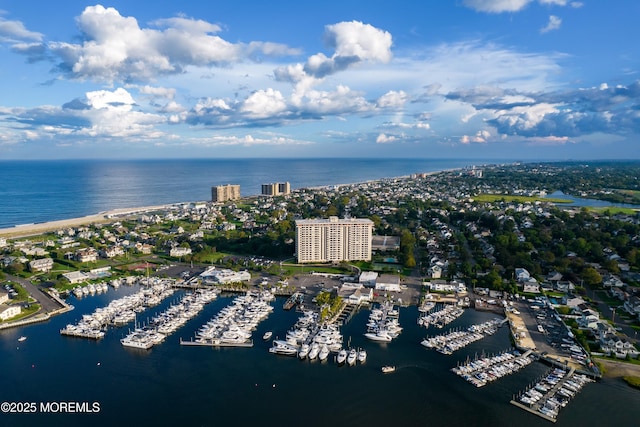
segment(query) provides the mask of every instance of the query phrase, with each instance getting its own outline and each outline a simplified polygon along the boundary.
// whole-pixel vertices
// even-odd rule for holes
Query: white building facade
[[[299,263],[316,262],[333,262],[362,260],[367,261],[371,260],[373,222],[368,219],[340,219],[334,216],[327,219],[296,220],[296,255]]]

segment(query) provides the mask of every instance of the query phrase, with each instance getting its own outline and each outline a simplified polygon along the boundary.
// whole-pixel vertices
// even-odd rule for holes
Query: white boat
[[[363,363],[365,362],[367,357],[367,353],[365,349],[360,349],[358,352],[357,358],[358,362]]]
[[[300,348],[299,352],[298,353],[298,357],[301,359],[303,359],[307,357],[309,353],[310,349],[310,345],[306,343],[304,343]]]
[[[323,345],[320,350],[318,357],[320,361],[323,361],[327,359],[330,352],[328,347],[327,345]]]
[[[292,356],[296,356],[298,351],[297,347],[285,341],[281,340],[274,340],[273,345],[269,350],[269,352],[277,354]]]
[[[388,342],[392,341],[392,337],[385,331],[380,330],[382,331],[374,332],[369,332],[364,334],[365,337],[371,340],[376,341],[384,342]]]
[[[347,357],[347,364],[351,366],[353,366],[356,362],[357,358],[357,354],[356,350],[352,348],[349,352],[348,356]]]
[[[315,343],[313,343],[310,350],[308,354],[308,358],[311,360],[314,360],[318,355],[320,351],[320,347],[319,344]]]
[[[263,336],[263,340],[267,341],[268,340],[272,337],[272,331],[269,331],[265,332]]]
[[[347,352],[345,349],[341,349],[338,353],[336,360],[338,364],[344,364],[346,361],[348,353]]]
[[[20,342],[22,342],[26,340],[27,338],[26,336],[22,336],[17,340]]]
[[[390,373],[395,371],[396,369],[396,367],[395,366],[385,365],[387,366],[383,366],[381,369],[383,373]]]

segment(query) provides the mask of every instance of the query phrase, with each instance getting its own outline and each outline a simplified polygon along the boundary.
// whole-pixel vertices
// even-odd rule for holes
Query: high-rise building
[[[312,262],[330,262],[363,260],[367,261],[371,260],[373,222],[368,219],[342,219],[334,216],[327,219],[296,220],[296,255],[299,263]]]
[[[284,182],[282,183],[276,183],[262,184],[262,188],[261,193],[263,195],[270,195],[272,196],[285,195],[290,193],[290,182]]]
[[[231,200],[236,200],[240,198],[240,185],[235,185],[227,184],[229,185],[218,186],[212,187],[211,191],[212,195],[212,202],[223,202]]]

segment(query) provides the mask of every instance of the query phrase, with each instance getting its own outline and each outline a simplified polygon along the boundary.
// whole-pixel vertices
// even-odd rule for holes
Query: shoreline
[[[27,224],[16,225],[12,227],[4,228],[0,228],[0,237],[11,238],[19,238],[33,236],[43,234],[47,232],[65,228],[101,223],[116,222],[118,216],[126,217],[128,215],[139,214],[145,212],[163,209],[166,209],[177,204],[169,204],[165,205],[161,205],[131,208],[122,208],[105,211],[81,217]]]
[[[107,223],[114,220],[113,216],[123,216],[167,208],[186,203],[200,203],[197,201],[179,202],[161,205],[141,207],[125,208],[119,208],[88,215],[80,217],[25,224],[18,224],[11,227],[0,228],[0,237],[9,238],[21,238],[39,235],[48,232],[64,228],[74,227],[99,223]],[[318,186],[297,188],[292,191],[294,191],[306,188],[313,190],[324,189],[335,187],[349,186],[367,184],[392,179],[405,179],[410,178],[413,174],[390,177],[385,177],[351,183],[339,184],[329,184]],[[430,176],[442,173],[447,173],[464,170],[464,167],[460,167],[424,172],[416,172],[415,174]],[[240,200],[252,198],[261,195],[240,196]]]

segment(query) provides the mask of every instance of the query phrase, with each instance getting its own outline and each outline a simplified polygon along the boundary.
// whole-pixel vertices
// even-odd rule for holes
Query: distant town
[[[503,313],[509,320],[515,345],[598,375],[600,361],[611,359],[633,363],[639,355],[637,335],[640,325],[640,164],[596,162],[491,165],[337,186],[293,189],[289,182],[263,184],[259,196],[241,198],[238,184],[214,185],[209,200],[105,216],[100,220],[34,234],[25,228],[6,229],[0,236],[0,329],[39,320],[66,309],[64,299],[73,292],[80,296],[109,282],[133,276],[171,276],[183,286],[248,289],[268,286],[283,294],[318,292],[331,295],[330,305],[341,311],[345,305],[387,301],[423,307],[431,300]],[[568,331],[574,342],[563,342],[558,330]],[[59,305],[44,302],[42,295],[53,298]]]

